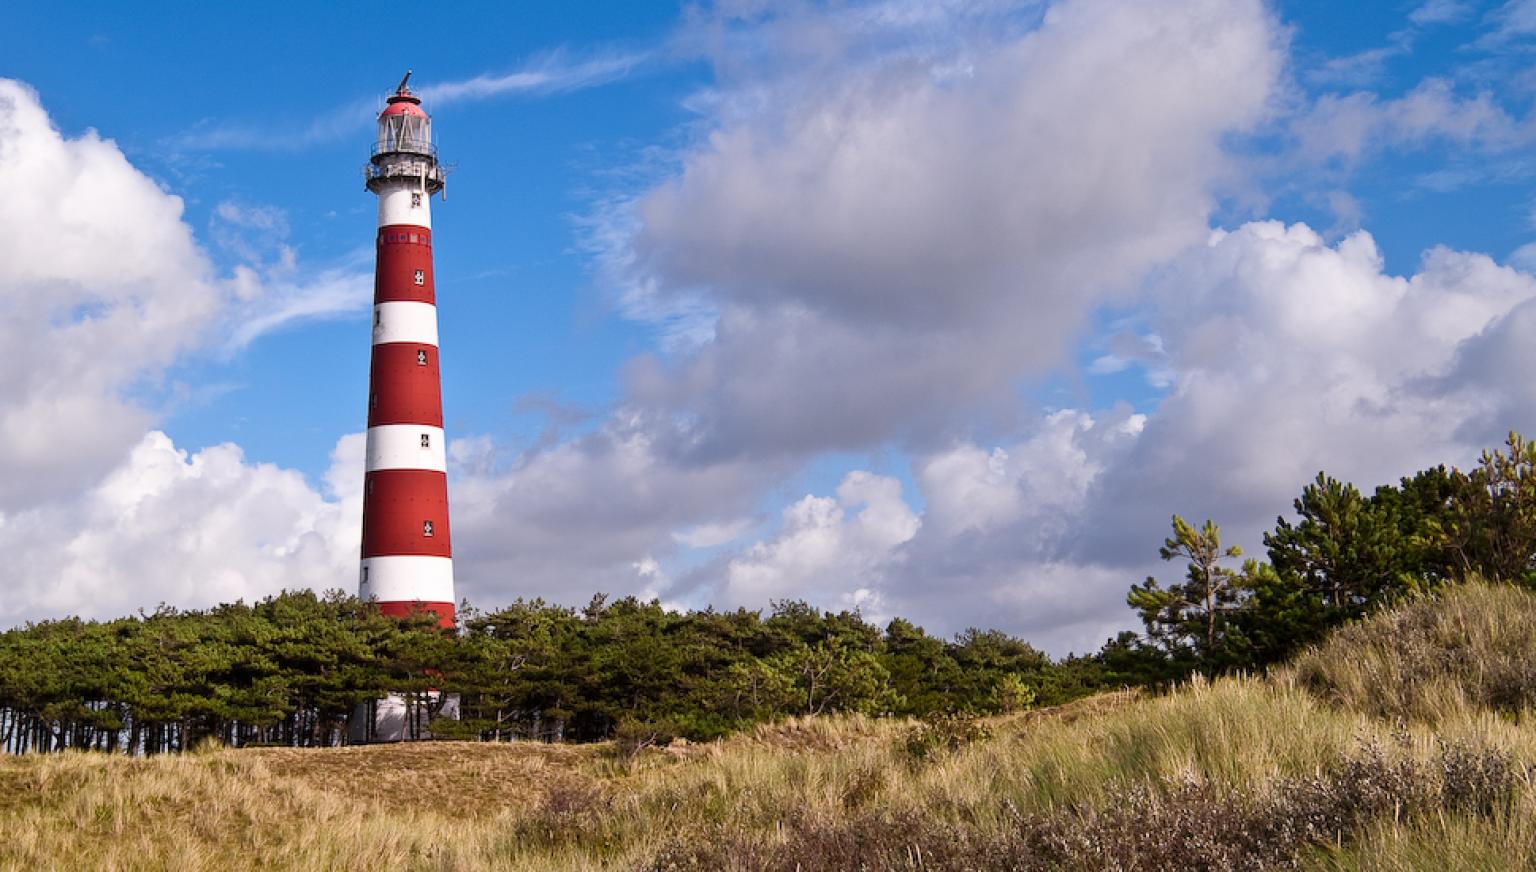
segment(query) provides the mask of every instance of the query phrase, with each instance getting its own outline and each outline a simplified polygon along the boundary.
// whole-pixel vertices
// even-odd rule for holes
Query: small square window
[[[430,434],[426,433],[422,433],[420,436],[420,447],[425,449],[430,447]]]
[[[425,285],[425,271],[421,269],[416,269],[414,275],[414,283],[419,286]]]
[[[420,207],[422,204],[422,192],[411,192],[411,207]]]
[[[434,532],[433,523],[430,519],[423,522],[423,537],[434,537]]]
[[[414,233],[409,233],[409,242],[414,244],[418,242],[418,234]]]
[[[417,361],[418,365],[423,366],[427,365],[428,361],[428,356],[427,351],[423,349],[419,349],[417,353]]]

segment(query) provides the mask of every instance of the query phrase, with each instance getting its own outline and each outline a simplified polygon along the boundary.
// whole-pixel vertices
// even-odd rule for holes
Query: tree
[[[1490,579],[1536,585],[1536,444],[1515,432],[1509,433],[1506,444],[1508,451],[1483,451],[1478,468],[1454,483],[1458,485],[1450,500],[1445,519],[1431,527],[1438,540],[1454,557],[1454,572],[1460,580],[1479,575]]]
[[[1293,525],[1283,517],[1277,519],[1275,531],[1263,535],[1273,568],[1283,576],[1289,574],[1319,596],[1326,607],[1350,616],[1399,588],[1403,566],[1401,540],[1388,512],[1362,496],[1355,487],[1320,473],[1293,503],[1299,521]]]
[[[1173,659],[1205,662],[1208,668],[1215,664],[1229,612],[1241,603],[1246,575],[1260,571],[1256,563],[1250,563],[1241,574],[1223,566],[1220,561],[1241,557],[1241,548],[1235,545],[1223,548],[1218,527],[1210,519],[1198,530],[1177,514],[1172,519],[1174,535],[1166,539],[1158,554],[1166,561],[1182,558],[1187,560],[1186,582],[1163,588],[1155,578],[1149,576],[1144,583],[1132,586],[1127,597],[1128,604],[1139,612],[1149,637]]]

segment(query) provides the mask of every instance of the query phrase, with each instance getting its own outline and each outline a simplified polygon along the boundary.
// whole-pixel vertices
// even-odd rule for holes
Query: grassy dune
[[[795,720],[712,744],[622,754],[613,746],[440,744],[320,750],[252,749],[143,760],[73,754],[0,760],[0,864],[6,868],[195,869],[1101,869],[1524,869],[1536,867],[1536,800],[1527,767],[1536,762],[1536,725],[1525,714],[1536,687],[1536,598],[1511,589],[1470,587],[1348,629],[1273,678],[1198,682],[1164,697],[1113,694],[988,722],[928,725],[854,718]]]

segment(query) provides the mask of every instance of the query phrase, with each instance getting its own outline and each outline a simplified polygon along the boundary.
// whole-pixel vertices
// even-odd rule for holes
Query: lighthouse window
[[[414,244],[418,242],[418,235],[415,233],[409,233],[409,242]]]
[[[422,204],[422,196],[421,192],[411,192],[411,207],[420,207]]]
[[[433,537],[434,534],[433,523],[430,519],[423,522],[423,537]]]
[[[361,570],[361,581],[366,584],[369,579],[369,567],[365,566]]]
[[[430,447],[430,434],[426,433],[422,433],[420,436],[420,447],[425,449]]]
[[[380,311],[376,309],[375,313],[374,326],[381,326],[382,315]]]
[[[414,272],[414,283],[419,286],[424,284],[425,278],[425,274],[424,270],[419,269]]]
[[[371,478],[367,483],[367,494],[371,496],[374,492],[375,483]]]
[[[376,393],[370,394],[370,398],[369,403],[370,409],[376,408],[378,403],[378,397]]]
[[[422,349],[417,351],[417,361],[418,365],[423,366],[427,365],[428,361],[428,356],[426,350]]]

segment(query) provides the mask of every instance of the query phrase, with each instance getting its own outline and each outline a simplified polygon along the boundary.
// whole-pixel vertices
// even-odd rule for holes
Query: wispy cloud
[[[260,337],[296,323],[349,316],[365,309],[372,294],[372,278],[368,272],[348,266],[321,271],[313,280],[302,283],[273,281],[266,284],[259,296],[247,300],[232,313],[229,336],[224,350],[231,353],[243,349]]]
[[[628,76],[631,72],[652,60],[653,54],[648,52],[603,54],[573,63],[567,59],[564,52],[558,51],[541,56],[517,71],[501,75],[484,74],[470,79],[427,86],[419,91],[424,100],[436,104],[484,99],[503,95],[523,93],[543,94],[567,92],[602,85]]]
[[[656,57],[654,52],[605,52],[574,59],[563,49],[539,55],[515,71],[503,74],[482,74],[472,78],[429,85],[419,89],[424,100],[433,105],[466,102],[516,94],[537,95],[564,93],[602,85],[624,78]],[[270,120],[260,123],[205,120],[169,140],[168,144],[179,151],[210,151],[232,149],[272,151],[292,151],[353,136],[373,118],[381,103],[377,96],[356,99],[307,121],[276,128]],[[274,133],[275,129],[286,130],[280,135]]]

